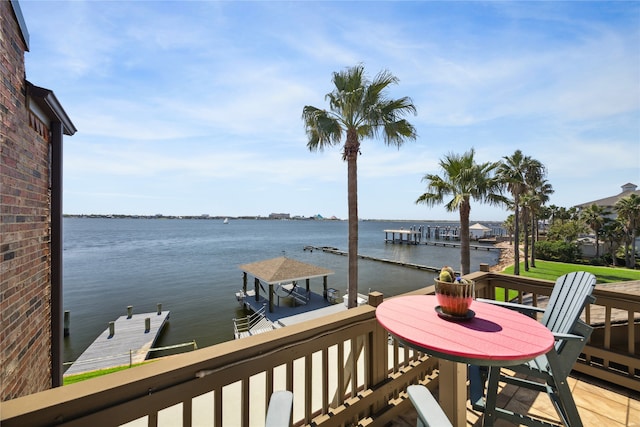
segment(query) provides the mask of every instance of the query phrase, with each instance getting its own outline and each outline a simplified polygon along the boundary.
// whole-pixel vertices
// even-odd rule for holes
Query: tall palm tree
[[[552,205],[549,206],[550,214],[550,225],[553,225],[558,214],[560,208],[557,206],[552,204]]]
[[[545,178],[536,183],[532,189],[533,194],[529,201],[529,207],[531,214],[531,259],[530,263],[532,268],[535,268],[535,244],[538,238],[538,225],[539,221],[544,215],[544,204],[549,201],[550,195],[554,193],[552,186]]]
[[[460,220],[461,262],[461,271],[463,275],[470,273],[470,246],[469,221],[472,199],[478,201],[491,204],[499,204],[508,202],[500,193],[501,189],[499,182],[493,175],[494,170],[499,166],[498,162],[489,162],[477,164],[474,159],[475,151],[472,149],[462,155],[447,154],[439,163],[444,175],[426,174],[422,180],[428,182],[427,191],[417,199],[416,203],[431,206],[442,203],[446,196],[453,196],[445,205],[448,212],[459,211]]]
[[[521,208],[520,211],[521,219],[520,219],[522,226],[524,261],[524,267],[525,271],[529,271],[529,224],[531,216],[530,211],[530,205],[535,195],[529,190],[521,194],[520,197]]]
[[[509,244],[513,244],[514,223],[514,215],[512,214],[507,217],[507,218],[502,224],[509,236]]]
[[[516,150],[513,155],[503,157],[503,161],[497,169],[497,175],[503,184],[513,196],[514,216],[514,274],[519,276],[520,272],[519,266],[520,254],[519,246],[520,242],[520,218],[521,196],[527,192],[528,184],[534,175],[542,176],[542,164],[538,161],[524,155],[520,150]]]
[[[584,209],[580,214],[581,218],[591,229],[595,235],[596,253],[596,257],[600,256],[599,246],[599,242],[601,230],[605,224],[606,220],[606,216],[610,214],[605,207],[594,204]]]
[[[374,138],[381,135],[386,145],[392,145],[399,148],[406,140],[415,140],[417,136],[415,128],[403,117],[410,113],[415,115],[416,109],[411,99],[407,97],[392,99],[387,97],[386,90],[388,86],[398,83],[398,79],[388,71],[382,71],[370,81],[366,76],[362,65],[357,65],[338,72],[334,72],[332,80],[335,88],[324,97],[329,103],[329,111],[311,106],[304,106],[302,115],[308,140],[307,145],[310,151],[321,151],[326,147],[342,144],[342,137],[346,135],[342,153],[343,160],[347,161],[348,177],[348,308],[357,306],[358,278],[358,214],[357,191],[357,158],[361,151],[361,139],[366,138]]]
[[[623,224],[617,219],[615,219],[605,223],[602,229],[602,234],[604,239],[609,245],[609,250],[613,267],[617,266],[616,255],[617,250],[624,239],[625,233]]]
[[[638,229],[640,226],[640,197],[636,194],[633,194],[618,200],[614,206],[618,214],[618,218],[624,226],[627,236],[626,235],[625,254],[625,265],[629,268],[635,268],[636,248],[636,240]],[[631,246],[631,250],[629,254],[629,242]]]

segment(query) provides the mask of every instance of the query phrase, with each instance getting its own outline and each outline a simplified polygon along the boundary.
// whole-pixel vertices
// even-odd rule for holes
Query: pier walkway
[[[399,266],[434,272],[439,272],[442,267],[436,267],[402,261],[380,258],[366,255],[358,254],[358,258],[391,264]],[[323,247],[305,246],[303,250],[320,250],[326,253],[330,253],[338,255],[347,256],[349,252],[331,247]],[[420,244],[439,246],[454,247],[460,247],[460,244],[444,242],[439,242],[427,241]],[[470,245],[470,249],[483,250],[495,250],[499,252],[500,248],[492,246]]]
[[[102,369],[139,363],[146,360],[149,352],[170,315],[170,311],[163,311],[159,312],[125,315],[110,323],[109,327],[99,336],[95,340],[66,371],[64,376],[72,375]]]
[[[282,304],[277,304],[272,312],[267,311],[268,300],[260,294],[256,302],[254,291],[248,291],[240,302],[244,308],[255,314],[253,314],[247,317],[258,316],[262,318],[254,325],[248,328],[248,330],[235,332],[236,339],[258,334],[282,327],[291,325],[339,312],[348,310],[343,298],[336,289],[330,288],[330,292],[336,293],[326,299],[321,295],[310,291],[308,301],[304,304],[293,303],[293,301],[282,301]],[[358,305],[367,304],[367,295],[358,294]],[[234,321],[240,321],[241,324],[243,319],[234,319]]]
[[[314,292],[310,292],[307,304],[291,304],[291,301],[282,301],[282,304],[275,305],[273,313],[265,310],[264,316],[272,325],[272,329],[296,323],[340,311],[346,310],[346,306],[342,302],[333,304],[325,299],[322,295]],[[247,309],[255,313],[260,311],[264,307],[268,305],[268,300],[264,296],[260,295],[258,301],[255,300],[255,293],[249,290],[241,303]]]

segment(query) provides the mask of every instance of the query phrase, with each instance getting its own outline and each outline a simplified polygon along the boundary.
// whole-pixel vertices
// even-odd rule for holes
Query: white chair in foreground
[[[292,392],[285,390],[281,391],[275,391],[271,396],[268,407],[265,424],[265,427],[290,427],[292,415],[293,397]]]
[[[407,393],[417,412],[417,427],[452,427],[452,425],[440,406],[431,393],[425,386],[419,385],[412,385],[407,388]]]

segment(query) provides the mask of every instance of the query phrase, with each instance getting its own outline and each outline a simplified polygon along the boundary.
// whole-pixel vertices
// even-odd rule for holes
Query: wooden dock
[[[338,306],[342,305],[345,309],[344,304],[333,304],[326,299],[320,294],[314,292],[310,292],[308,301],[304,304],[292,304],[292,301],[286,301],[282,300],[280,304],[275,304],[273,313],[266,310],[264,314],[267,319],[274,324],[274,327],[282,326],[280,322],[281,319],[305,313],[313,312],[317,310],[332,306]],[[250,290],[241,302],[245,308],[253,312],[258,312],[263,306],[268,307],[268,300],[261,293],[256,301],[254,291]]]
[[[384,230],[385,234],[385,243],[395,243],[418,244],[422,239],[423,231],[412,230],[414,229],[406,230],[402,229],[398,230],[386,229],[388,230]],[[390,239],[389,234],[392,234]]]
[[[368,260],[396,265],[398,266],[411,268],[421,270],[425,270],[433,272],[439,272],[442,267],[437,267],[401,261],[358,254],[358,258]],[[336,248],[328,247],[323,247],[305,246],[304,250],[320,250],[326,253],[330,253],[343,256],[347,256],[348,252]],[[460,244],[458,243],[426,241],[417,244],[459,248]],[[470,249],[479,250],[485,250],[489,251],[494,250],[498,251],[501,249],[494,246],[470,245]]]
[[[245,297],[241,302],[245,309],[253,313],[250,317],[258,315],[261,319],[252,327],[246,330],[239,332],[234,331],[236,339],[258,334],[305,321],[347,310],[347,307],[343,301],[342,297],[334,299],[330,298],[326,299],[322,295],[310,291],[308,303],[301,305],[297,304],[289,305],[285,303],[276,305],[273,312],[268,312],[266,308],[268,304],[268,300],[260,294],[257,302],[255,299],[255,295],[254,291],[248,291]],[[358,294],[357,304],[362,305],[367,304],[368,295]],[[242,321],[242,319],[234,319],[234,321],[238,320]],[[331,290],[336,291],[332,287]]]
[[[170,311],[159,311],[159,312],[125,315],[112,322],[109,326],[80,356],[67,370],[64,375],[73,375],[96,370],[142,362],[147,359],[148,354],[169,317]]]

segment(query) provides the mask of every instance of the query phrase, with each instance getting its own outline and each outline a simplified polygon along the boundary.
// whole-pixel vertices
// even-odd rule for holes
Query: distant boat
[[[229,222],[228,218],[225,218],[223,222],[224,224],[228,224]]]

